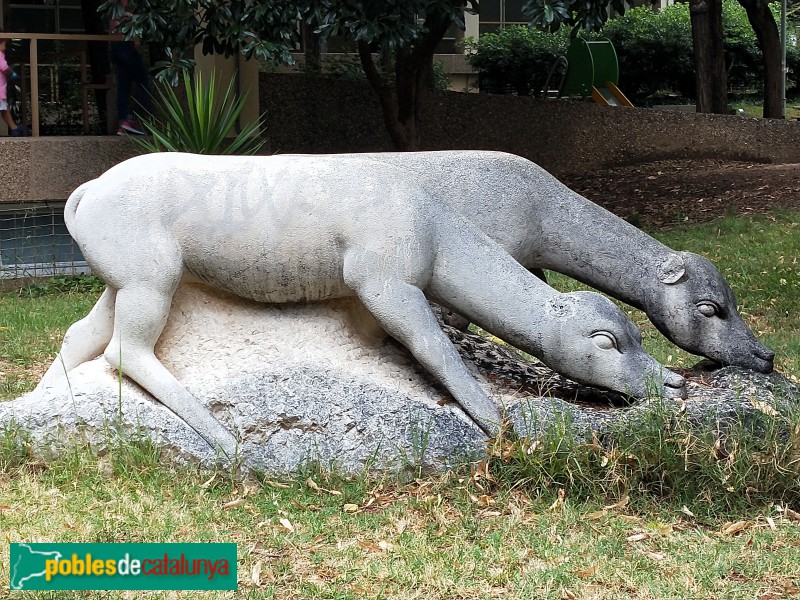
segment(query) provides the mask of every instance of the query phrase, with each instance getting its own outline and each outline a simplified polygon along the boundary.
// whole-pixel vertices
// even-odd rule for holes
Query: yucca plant
[[[187,152],[203,154],[255,154],[265,143],[258,135],[265,122],[263,115],[257,122],[244,126],[236,136],[229,138],[244,107],[248,94],[236,95],[234,91],[234,80],[230,82],[223,97],[217,99],[217,79],[212,71],[210,81],[206,84],[198,72],[192,81],[187,71],[183,73],[183,79],[186,92],[186,105],[182,102],[172,87],[168,86],[158,89],[158,98],[155,103],[164,117],[148,114],[141,120],[148,137],[131,138],[139,147],[149,152]]]

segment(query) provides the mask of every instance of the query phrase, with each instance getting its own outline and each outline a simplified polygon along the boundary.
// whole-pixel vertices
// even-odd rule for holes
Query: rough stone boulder
[[[442,469],[482,455],[486,444],[482,432],[468,419],[443,388],[395,341],[363,333],[363,313],[356,301],[340,300],[310,304],[260,305],[199,286],[189,285],[179,288],[156,355],[242,442],[241,451],[247,465],[269,474],[293,473],[309,461],[350,473],[367,468],[396,471],[413,465]],[[494,400],[506,407],[518,433],[534,435],[553,419],[568,415],[580,435],[630,422],[662,402],[695,415],[701,427],[736,414],[799,401],[797,388],[777,374],[767,376],[731,368],[708,374],[703,382],[690,381],[689,399],[642,402],[627,406],[619,396],[569,382],[538,363],[525,361],[513,352],[482,338],[445,327],[468,366]],[[213,450],[195,432],[135,384],[117,375],[101,357],[71,371],[68,385],[34,392],[0,405],[0,424],[14,423],[30,435],[36,453],[47,456],[72,443],[89,443],[101,452],[117,430],[153,437],[175,460],[211,464],[216,458]]]

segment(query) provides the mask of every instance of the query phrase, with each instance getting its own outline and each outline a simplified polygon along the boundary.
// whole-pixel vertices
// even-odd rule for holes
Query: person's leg
[[[9,111],[5,110],[0,111],[2,115],[3,121],[8,125],[9,132],[13,130],[17,129],[17,125],[14,121]]]
[[[117,108],[117,118],[120,123],[128,118],[129,110],[129,98],[131,87],[131,80],[129,72],[127,56],[128,52],[127,47],[134,45],[130,42],[111,42],[110,57],[116,73],[117,79],[117,96],[116,100]]]
[[[7,99],[0,99],[0,115],[8,127],[9,135],[14,136],[21,135],[21,131],[19,129],[17,125],[14,121],[8,108]]]
[[[151,112],[151,98],[149,86],[149,77],[147,68],[138,50],[135,47],[131,59],[131,66],[130,75],[135,87],[133,91],[134,92],[135,104],[133,111],[138,118]]]

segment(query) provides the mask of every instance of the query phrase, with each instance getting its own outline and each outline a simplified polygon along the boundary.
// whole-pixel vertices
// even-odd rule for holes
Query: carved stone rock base
[[[157,354],[171,372],[241,440],[241,454],[246,465],[272,475],[293,473],[310,461],[348,473],[366,469],[398,471],[413,465],[441,469],[484,455],[485,437],[437,382],[394,340],[376,337],[357,301],[344,300],[298,305],[259,305],[194,285],[179,288]],[[71,444],[87,442],[100,452],[113,439],[112,430],[152,437],[176,460],[212,464],[218,457],[196,433],[133,382],[119,378],[102,357],[73,369],[68,383],[0,403],[0,424],[14,423],[30,435],[37,453],[46,457]],[[468,366],[494,400],[505,406],[518,433],[534,435],[554,419],[567,414],[580,436],[621,424],[635,426],[636,419],[662,401],[641,402],[629,407],[622,397],[571,383],[538,363],[521,360],[514,352],[475,335],[446,327]],[[708,375],[706,384],[691,381],[687,401],[667,400],[669,410],[685,410],[697,415],[699,426],[742,411],[754,411],[798,401],[798,389],[778,375],[765,376],[734,369],[724,369]]]

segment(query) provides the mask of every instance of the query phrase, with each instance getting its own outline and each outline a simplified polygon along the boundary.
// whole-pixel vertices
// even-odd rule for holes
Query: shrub
[[[636,103],[660,90],[670,89],[691,97],[694,93],[694,63],[690,16],[687,5],[669,5],[657,13],[647,6],[635,8],[607,23],[602,33],[611,40],[617,52],[620,72],[619,86]]]
[[[608,21],[600,34],[611,40],[617,52],[620,76],[619,85],[636,104],[659,91],[672,90],[687,98],[695,97],[694,60],[690,13],[688,3],[669,5],[657,13],[647,6],[638,7]],[[555,34],[532,30],[522,26],[515,26],[482,36],[479,40],[469,39],[463,43],[471,53],[468,60],[479,73],[480,90],[495,93],[515,93],[519,95],[539,95],[551,64],[558,55],[565,53],[569,43],[569,35],[565,28]],[[732,89],[761,87],[763,78],[762,54],[744,8],[735,0],[724,0],[723,5],[723,21],[728,83]],[[791,87],[800,85],[800,56],[796,36],[791,36],[787,48],[787,62]],[[779,14],[779,5],[772,4],[773,12]]]
[[[523,96],[539,96],[545,83],[550,67],[558,56],[565,54],[569,43],[569,35],[565,29],[553,34],[531,29],[524,26],[511,26],[492,33],[487,33],[478,39],[470,38],[464,40],[463,45],[469,52],[468,61],[479,73],[479,87],[482,92],[505,94],[511,93]]]
[[[235,137],[228,137],[235,127],[246,101],[247,94],[237,97],[233,90],[234,78],[229,84],[223,96],[218,99],[216,89],[216,78],[212,72],[209,83],[204,83],[199,73],[195,75],[193,83],[188,72],[183,72],[183,78],[186,95],[185,105],[171,86],[166,85],[158,91],[159,99],[155,103],[163,113],[163,117],[150,114],[141,120],[148,137],[131,137],[140,148],[148,152],[187,152],[203,154],[255,154],[265,143],[259,136],[259,131],[264,125],[264,119],[244,126]]]

